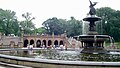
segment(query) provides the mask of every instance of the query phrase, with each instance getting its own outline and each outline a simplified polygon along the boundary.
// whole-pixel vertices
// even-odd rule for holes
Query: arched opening
[[[46,40],[43,40],[42,45],[45,45],[42,47],[46,47]]]
[[[50,39],[48,42],[48,46],[52,45],[52,41]]]
[[[28,42],[27,38],[25,41],[24,39],[24,46],[22,47],[27,47],[28,43]]]
[[[41,41],[39,40],[37,40],[36,45],[36,47],[41,47]]]
[[[63,45],[63,41],[61,39],[60,44],[61,45]]]
[[[10,41],[10,47],[14,47],[15,46],[15,42],[14,41]]]
[[[34,44],[34,40],[32,40],[34,39],[30,40],[30,45],[33,45]]]
[[[55,47],[58,47],[58,41],[56,39],[54,43]]]

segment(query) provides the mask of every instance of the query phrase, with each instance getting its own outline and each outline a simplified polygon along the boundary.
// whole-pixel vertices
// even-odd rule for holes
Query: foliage
[[[53,31],[55,34],[55,35],[59,35],[64,33],[64,31],[66,31],[68,36],[73,36],[78,35],[82,33],[82,21],[79,21],[77,20],[73,17],[70,18],[72,19],[67,21],[64,19],[58,19],[54,17],[52,18],[47,20],[42,24],[44,27],[44,29],[45,27],[48,32],[48,34],[52,34]]]
[[[100,30],[101,28],[101,30],[97,32],[101,32],[101,34],[107,34],[113,37],[114,37],[115,41],[119,41],[120,39],[120,22],[119,24],[120,20],[120,11],[117,11],[108,7],[105,7],[97,9],[97,16],[101,17],[102,19],[102,21],[97,24],[97,25],[101,27]],[[99,28],[98,27],[98,29],[99,29]]]
[[[62,34],[63,33],[62,29],[62,25],[61,27],[62,23],[55,17],[52,18],[47,20],[42,23],[44,24],[42,24],[46,29],[48,33],[48,34],[52,34],[53,31],[55,35]]]
[[[71,20],[66,21],[69,23],[67,24],[68,28],[66,30],[68,36],[74,36],[82,34],[82,21],[77,20],[73,17],[71,17]]]
[[[115,42],[118,43],[118,47],[120,50],[120,42]]]
[[[32,17],[31,18],[31,13],[30,13],[26,12],[28,13],[22,14],[22,16],[25,20],[20,22],[21,27],[24,29],[24,33],[27,34],[31,34],[35,31],[33,31],[35,28],[35,26],[32,21],[36,18]]]
[[[15,15],[17,14],[15,12],[10,10],[6,10],[0,9],[0,32],[4,33],[6,35],[13,34],[18,35],[19,33],[19,29],[18,26],[19,28],[17,17]]]
[[[35,29],[35,32],[40,35],[42,34],[46,34],[47,32],[47,31],[44,27],[40,27],[40,28]]]

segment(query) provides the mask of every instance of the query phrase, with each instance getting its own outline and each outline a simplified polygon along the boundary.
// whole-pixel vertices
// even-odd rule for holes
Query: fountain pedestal
[[[81,42],[83,47],[83,51],[82,49],[81,53],[107,53],[107,50],[104,49],[104,44],[105,40],[106,40],[110,37],[107,35],[99,35],[96,31],[96,21],[100,21],[102,19],[99,17],[95,17],[95,14],[93,17],[92,15],[89,17],[87,17],[82,20],[90,22],[89,23],[89,31],[87,35],[79,35],[79,39]]]
[[[104,49],[104,42],[109,39],[109,36],[107,35],[79,35],[79,41],[81,41],[83,49],[81,52],[82,53],[107,53],[107,51],[108,50]]]
[[[90,22],[89,25],[89,30],[88,35],[97,35],[98,33],[96,31],[96,26],[95,22],[101,20],[101,18],[99,17],[92,16],[94,17],[90,16],[92,17],[87,17],[82,20]]]

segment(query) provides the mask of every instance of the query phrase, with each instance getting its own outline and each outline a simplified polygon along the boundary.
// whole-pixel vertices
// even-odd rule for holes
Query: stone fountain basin
[[[96,41],[94,40],[99,41],[104,41],[111,38],[109,37],[111,36],[105,35],[78,35],[80,36],[76,36],[75,38],[79,38],[79,40],[86,41]]]
[[[0,62],[2,62],[14,64],[23,65],[35,67],[51,68],[59,68],[57,67],[68,68],[70,67],[77,68],[79,67],[86,68],[98,67],[98,66],[102,68],[102,67],[105,68],[105,67],[110,68],[108,67],[113,68],[111,67],[115,68],[113,67],[119,67],[120,66],[120,62],[104,62],[90,61],[75,61],[61,60],[46,59],[36,58],[22,57],[17,56],[13,56],[2,54],[0,54]],[[11,49],[1,49],[3,52],[5,50],[6,51]],[[25,49],[18,49],[21,50],[27,50]]]
[[[100,38],[109,38],[109,35],[80,35],[76,37],[83,38],[95,38],[93,37]]]
[[[102,19],[99,17],[88,17],[83,19],[85,21],[98,21]]]

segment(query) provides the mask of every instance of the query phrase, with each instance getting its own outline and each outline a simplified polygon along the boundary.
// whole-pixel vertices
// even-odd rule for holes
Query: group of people
[[[51,49],[61,49],[61,50],[65,49],[65,46],[63,45],[58,45],[60,46],[56,45],[49,45],[51,46],[47,46],[46,48]]]
[[[27,48],[32,50],[33,49],[33,45],[27,45]]]
[[[45,48],[50,49],[61,49],[61,50],[65,49],[65,46],[63,45],[58,45],[60,46],[56,45],[51,45],[47,46],[44,45],[43,44],[41,48],[47,49]],[[33,45],[29,45],[28,43],[27,48],[29,49],[33,49]]]

